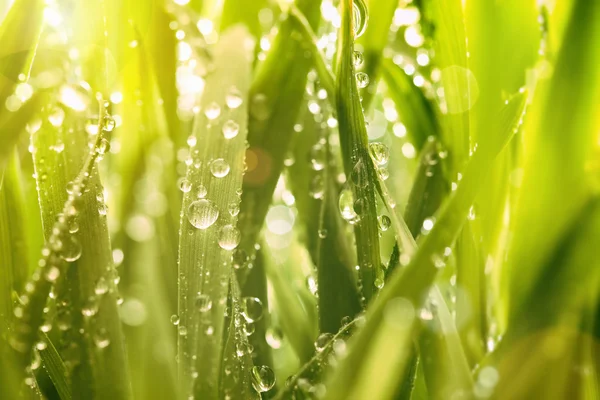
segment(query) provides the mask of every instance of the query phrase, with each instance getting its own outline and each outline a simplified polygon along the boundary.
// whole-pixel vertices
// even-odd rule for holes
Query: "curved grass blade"
[[[244,158],[248,107],[247,102],[239,102],[249,92],[251,65],[251,54],[254,48],[254,42],[244,27],[234,27],[222,35],[214,54],[215,70],[207,79],[193,134],[198,145],[190,148],[191,161],[185,179],[182,184],[185,188],[181,216],[179,262],[179,342],[178,346],[180,387],[184,395],[194,394],[199,398],[217,398],[223,346],[224,314],[228,290],[227,284],[232,266],[232,251],[240,241],[240,232],[236,229],[237,217],[237,210],[244,171]],[[233,137],[223,133],[225,124],[237,132]],[[228,100],[231,96],[235,97],[234,101]]]
[[[495,146],[484,147],[475,152],[458,188],[440,209],[436,223],[428,235],[422,236],[417,250],[406,267],[393,275],[367,313],[367,321],[363,329],[354,336],[349,349],[348,355],[338,367],[329,381],[327,399],[345,399],[353,389],[352,384],[361,372],[360,368],[364,355],[370,352],[371,339],[385,322],[386,307],[394,299],[408,300],[414,309],[420,309],[430,287],[434,282],[437,271],[436,262],[443,253],[446,247],[451,245],[467,217],[468,212],[479,187],[491,168],[493,160],[510,138],[523,114],[525,106],[525,96],[519,94],[503,111],[497,122],[497,131],[502,134],[496,140]],[[411,340],[405,340],[404,345],[409,346]],[[410,337],[417,333],[412,331]]]
[[[244,233],[240,246],[247,254],[252,254],[270,204],[272,195],[284,165],[284,160],[293,135],[293,127],[297,119],[303,99],[307,76],[311,63],[306,57],[302,43],[294,39],[294,22],[288,19],[283,22],[270,50],[255,76],[249,96],[249,115],[248,136],[249,148],[247,152],[247,158],[252,161],[253,166],[246,172],[244,183],[238,229]],[[313,27],[319,22],[321,0],[297,0],[297,8],[304,12]]]
[[[112,119],[108,117],[101,101],[97,136],[90,145],[87,135],[71,135],[69,140],[55,127],[48,122],[32,137],[38,189],[44,229],[48,247],[43,250],[40,266],[27,286],[28,303],[23,307],[18,325],[19,337],[15,339],[15,348],[24,353],[23,360],[28,362],[33,344],[39,340],[38,331],[44,320],[44,310],[52,284],[69,282],[73,312],[69,327],[82,359],[73,370],[73,392],[77,394],[113,397],[117,399],[129,399],[130,391],[120,321],[117,311],[116,290],[112,283],[116,273],[113,268],[106,220],[99,212],[98,196],[102,189],[95,165],[97,160],[107,149],[103,131],[111,129]],[[106,282],[107,287],[100,296],[95,293],[99,281]],[[81,229],[81,233],[71,233],[71,227],[75,224]],[[58,152],[54,149],[57,142],[65,144]],[[64,124],[77,123],[69,117]],[[85,379],[85,385],[80,380],[82,372]],[[101,336],[102,346],[98,346],[97,341]],[[49,175],[47,168],[52,168],[53,173]],[[71,182],[67,196],[67,182]],[[85,386],[83,393],[78,392]]]

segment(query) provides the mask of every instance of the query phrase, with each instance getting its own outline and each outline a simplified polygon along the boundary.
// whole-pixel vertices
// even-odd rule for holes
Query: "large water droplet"
[[[346,221],[351,222],[356,221],[358,216],[354,210],[354,203],[352,190],[348,188],[344,188],[341,192],[339,198],[339,209],[342,216]]]
[[[283,335],[280,329],[271,327],[269,327],[266,332],[265,337],[266,342],[268,343],[271,348],[275,349],[279,349],[282,345]]]
[[[213,160],[210,165],[210,169],[213,176],[220,178],[224,177],[229,173],[230,169],[230,167],[228,163],[224,159],[220,158]]]
[[[243,301],[242,306],[242,314],[247,322],[253,322],[257,321],[261,319],[263,314],[263,306],[261,300],[255,297],[246,297],[241,300]]]
[[[269,391],[275,385],[276,379],[274,372],[267,366],[254,366],[252,369],[252,384],[256,391],[260,393]]]
[[[386,164],[389,160],[389,149],[384,143],[374,142],[369,145],[370,154],[375,163],[379,166]]]
[[[223,136],[227,139],[231,139],[237,136],[239,132],[239,126],[236,122],[232,120],[229,120],[224,123],[222,130]]]
[[[351,174],[351,179],[353,184],[359,187],[364,188],[369,184],[369,180],[367,168],[363,162],[360,159],[355,165]]]
[[[215,102],[213,102],[206,106],[206,107],[204,111],[205,116],[210,120],[214,120],[219,117],[221,113],[221,109],[219,105]]]
[[[220,247],[226,250],[231,250],[235,249],[238,245],[241,239],[241,234],[239,230],[234,226],[229,224],[224,226],[221,229],[218,243]]]
[[[326,347],[329,342],[333,339],[334,335],[330,333],[323,333],[319,335],[314,343],[315,348],[318,352],[322,352]]]
[[[61,258],[68,262],[73,262],[77,260],[81,257],[82,253],[82,247],[78,240],[72,236],[65,240],[61,249],[60,254]]]
[[[236,87],[232,87],[229,91],[226,96],[226,103],[229,109],[236,109],[242,105],[243,101],[241,93]]]
[[[188,212],[187,216],[190,223],[195,227],[199,229],[206,229],[213,225],[217,219],[219,215],[219,211],[217,206],[211,201],[206,199],[201,199],[191,203],[188,208]]]
[[[362,89],[367,87],[369,83],[369,77],[366,73],[362,72],[358,72],[357,74],[356,72],[356,81],[358,88],[360,88]]]

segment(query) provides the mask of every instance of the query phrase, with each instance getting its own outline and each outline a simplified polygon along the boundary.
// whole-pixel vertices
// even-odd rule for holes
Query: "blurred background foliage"
[[[589,0],[0,0],[0,399],[533,399],[600,399],[600,261],[596,247],[600,234],[600,1]]]

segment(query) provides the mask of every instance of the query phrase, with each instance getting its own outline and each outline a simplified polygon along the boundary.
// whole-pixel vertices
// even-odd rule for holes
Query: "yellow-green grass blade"
[[[248,102],[239,100],[246,98],[250,86],[251,58],[255,43],[245,28],[236,26],[223,33],[214,51],[214,61],[216,68],[207,79],[196,120],[193,134],[196,140],[190,148],[191,161],[184,182],[184,194],[181,216],[179,258],[179,341],[178,348],[180,388],[185,395],[195,394],[198,398],[217,398],[222,362],[224,318],[230,272],[232,268],[232,253],[240,239],[240,233],[236,228],[242,181],[244,172],[244,155],[246,144]],[[236,135],[224,134],[224,126],[236,130]]]

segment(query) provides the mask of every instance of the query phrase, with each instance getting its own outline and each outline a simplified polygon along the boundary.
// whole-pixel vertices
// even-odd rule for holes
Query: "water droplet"
[[[260,121],[264,121],[269,118],[271,112],[266,95],[259,93],[254,96],[252,100],[252,104],[250,108],[250,112],[251,116]]]
[[[230,169],[230,167],[228,163],[224,159],[220,158],[213,160],[210,165],[210,169],[213,176],[220,178],[224,177],[229,173]]]
[[[112,132],[116,126],[116,124],[115,119],[110,115],[108,114],[104,116],[103,120],[102,129],[106,132]]]
[[[252,382],[253,386],[257,392],[262,393],[268,391],[275,386],[276,378],[274,372],[267,366],[254,366],[252,369]]]
[[[219,105],[215,102],[213,102],[206,106],[206,107],[204,111],[205,116],[210,120],[214,120],[219,117],[221,113],[221,109]]]
[[[54,283],[59,278],[60,274],[60,269],[55,266],[50,266],[50,267],[46,269],[44,276],[47,281],[51,283]]]
[[[363,35],[366,29],[368,21],[368,10],[364,0],[354,0],[353,3],[354,25],[355,38],[358,38]]]
[[[271,348],[275,349],[279,349],[282,345],[283,335],[281,330],[277,328],[269,327],[266,332],[265,335],[265,339],[267,343]]]
[[[110,151],[110,143],[106,138],[102,138],[96,150],[96,151],[99,155],[103,155]]]
[[[207,194],[207,189],[204,185],[200,184],[197,189],[197,196],[199,199],[203,199]]]
[[[382,143],[376,142],[369,145],[370,154],[375,163],[379,166],[386,164],[389,160],[389,150],[387,146]]]
[[[78,240],[75,237],[71,236],[63,243],[60,253],[61,258],[68,262],[73,262],[77,260],[81,257],[82,253],[82,247]]]
[[[187,178],[183,177],[178,180],[178,185],[180,189],[183,193],[187,193],[192,189],[192,185],[190,181]]]
[[[106,329],[102,328],[101,327],[94,335],[94,342],[97,348],[102,349],[107,348],[110,344],[110,338],[108,333]]]
[[[191,224],[195,227],[203,230],[208,228],[214,224],[217,219],[219,215],[219,211],[216,205],[212,201],[205,199],[202,199],[192,202],[188,208],[188,219]]]
[[[355,165],[351,174],[351,179],[355,186],[363,188],[369,185],[369,180],[367,168],[360,159]]]
[[[193,147],[195,147],[197,143],[197,138],[193,135],[191,135],[187,138],[187,142],[188,146]]]
[[[344,326],[348,325],[353,321],[352,317],[348,316],[346,316],[341,319],[341,325]]]
[[[391,224],[391,218],[386,215],[382,215],[378,217],[378,221],[379,229],[384,232],[388,230],[390,228]]]
[[[353,195],[352,190],[346,187],[341,192],[339,198],[339,209],[341,214],[344,219],[349,222],[353,222],[357,220],[358,216],[354,210],[353,204],[354,205]]]
[[[353,61],[355,68],[359,68],[363,65],[364,61],[364,57],[362,52],[358,51],[354,51],[353,56]]]
[[[318,233],[319,238],[324,239],[326,238],[328,233],[327,229],[320,229],[319,228]]]
[[[250,336],[255,332],[256,328],[254,324],[252,323],[246,323],[243,329],[246,336]]]
[[[232,217],[234,217],[238,215],[240,211],[240,208],[238,202],[233,202],[229,204],[228,209],[229,212]]]
[[[176,314],[173,314],[170,319],[170,322],[174,325],[176,326],[179,325],[180,321],[180,317]]]
[[[329,342],[333,339],[334,335],[330,333],[323,333],[319,335],[314,343],[315,348],[317,352],[321,352],[325,349]]]
[[[199,293],[196,298],[195,303],[196,307],[198,311],[203,313],[209,311],[212,307],[212,301],[208,295]]]
[[[357,74],[356,72],[356,81],[358,88],[362,89],[367,87],[369,83],[369,77],[366,73],[362,72],[358,72]]]
[[[241,234],[237,227],[229,224],[222,227],[220,232],[219,241],[219,246],[226,250],[231,250],[235,249],[238,245],[241,239]]]
[[[59,107],[56,107],[49,115],[48,117],[48,121],[55,127],[60,127],[63,123],[65,117],[65,113],[63,109]]]
[[[239,132],[239,124],[232,120],[228,120],[228,121],[224,123],[222,130],[223,134],[226,139],[231,139],[237,136]]]
[[[109,291],[109,287],[107,281],[104,277],[100,277],[96,283],[96,285],[94,291],[96,295],[101,295],[105,294]]]
[[[235,87],[232,87],[229,91],[226,96],[226,103],[229,109],[236,109],[242,105],[243,101],[241,92]]]
[[[261,319],[263,314],[263,307],[262,303],[260,299],[255,297],[244,297],[242,300],[242,314],[247,322],[253,322],[257,321]]]
[[[435,221],[433,218],[426,218],[423,222],[421,233],[424,235],[426,235],[430,232],[434,225]]]
[[[240,269],[245,267],[248,261],[248,257],[246,251],[242,249],[238,248],[233,251],[232,256],[232,263],[234,268],[236,269]]]
[[[178,334],[181,336],[186,336],[187,334],[187,328],[185,326],[181,325],[179,326],[178,327]]]

